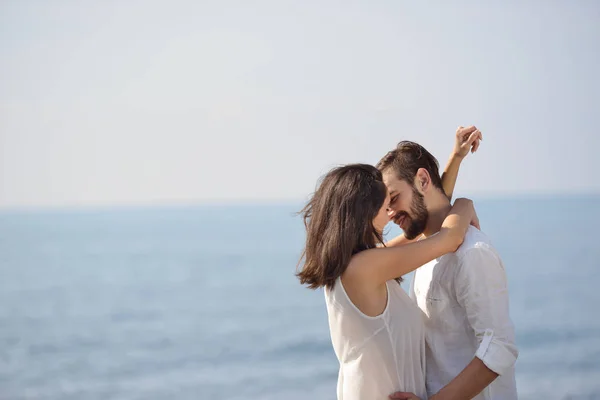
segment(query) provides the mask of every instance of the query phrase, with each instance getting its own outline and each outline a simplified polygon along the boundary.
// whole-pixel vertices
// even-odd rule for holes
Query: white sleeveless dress
[[[325,293],[332,344],[340,365],[337,388],[337,400],[387,400],[389,395],[396,391],[413,392],[423,400],[427,399],[425,380],[425,349],[424,326],[420,310],[395,280],[387,281],[388,302],[383,313],[375,317],[366,316],[351,302],[339,277],[332,290],[325,288]]]

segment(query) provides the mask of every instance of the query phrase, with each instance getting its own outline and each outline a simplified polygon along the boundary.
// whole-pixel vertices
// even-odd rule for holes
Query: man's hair
[[[413,185],[418,169],[423,168],[428,171],[434,186],[444,192],[441,179],[439,172],[439,164],[435,157],[422,146],[414,142],[408,141],[401,141],[394,150],[387,153],[378,163],[376,167],[383,173],[392,170],[398,179],[406,181],[408,184]]]

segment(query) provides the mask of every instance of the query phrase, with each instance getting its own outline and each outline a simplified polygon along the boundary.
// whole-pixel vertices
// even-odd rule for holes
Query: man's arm
[[[514,338],[514,327],[509,316],[509,302],[505,271],[501,261],[495,251],[483,243],[478,247],[471,249],[464,255],[456,276],[457,300],[465,308],[469,324],[475,332],[479,345],[474,358],[460,374],[433,396],[429,400],[456,400],[470,399],[482,391],[500,375],[509,371],[516,361],[518,353]]]
[[[430,398],[430,400],[446,400],[450,399],[463,400],[467,400],[471,399],[477,395],[497,378],[498,374],[488,368],[479,358],[475,357],[459,375],[437,393]]]

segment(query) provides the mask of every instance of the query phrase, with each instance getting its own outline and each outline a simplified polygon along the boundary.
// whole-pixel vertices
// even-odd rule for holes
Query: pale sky
[[[423,144],[444,164],[450,151],[456,126],[474,124],[481,128],[485,139],[479,152],[465,161],[457,187],[460,194],[507,195],[537,193],[600,192],[596,151],[600,150],[600,4],[594,1],[485,2],[463,1],[205,1],[29,1],[9,0],[0,2],[0,207],[176,203],[306,199],[319,177],[334,165],[351,162],[374,163],[400,140],[409,139]]]

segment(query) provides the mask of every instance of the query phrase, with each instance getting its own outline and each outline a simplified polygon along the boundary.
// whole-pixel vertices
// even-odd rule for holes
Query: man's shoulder
[[[482,231],[472,226],[470,226],[462,244],[455,253],[459,261],[463,259],[465,255],[472,251],[490,251],[497,256],[499,256],[491,241],[489,237]]]

